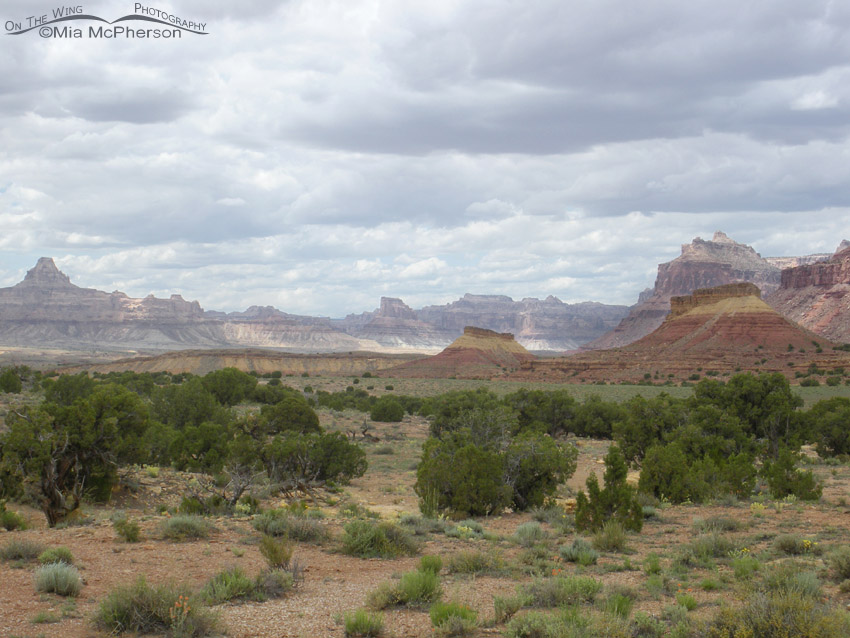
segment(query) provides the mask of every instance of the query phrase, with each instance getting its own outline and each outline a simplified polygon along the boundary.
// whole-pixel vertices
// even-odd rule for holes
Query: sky
[[[0,11],[0,214],[0,286],[14,285],[41,256],[51,256],[75,284],[137,296],[179,294],[211,310],[243,310],[252,305],[271,305],[290,313],[338,317],[374,309],[382,296],[400,297],[412,307],[449,302],[469,293],[630,304],[654,281],[657,265],[678,256],[681,245],[721,230],[767,257],[832,252],[850,231],[850,3],[821,0],[641,0],[257,0],[93,1],[74,6],[105,21],[153,10],[204,25],[205,35],[183,32],[180,38],[87,37],[91,27],[174,28],[145,21],[55,23],[80,29],[85,37],[41,36],[39,28],[14,36],[15,25],[68,5],[32,0],[4,0]]]

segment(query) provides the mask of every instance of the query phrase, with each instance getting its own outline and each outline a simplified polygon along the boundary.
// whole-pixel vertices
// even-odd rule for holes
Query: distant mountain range
[[[567,304],[552,296],[542,299],[528,298],[517,301],[502,295],[466,295],[452,303],[413,310],[400,299],[385,296],[376,310],[338,319],[292,315],[272,307],[253,306],[242,312],[205,311],[199,304],[179,297],[134,299],[118,291],[110,293],[75,286],[50,258],[41,258],[20,283],[0,290],[0,346],[50,348],[91,352],[149,353],[200,348],[268,348],[300,353],[371,351],[378,352],[436,352],[449,346],[469,326],[514,335],[517,342],[530,351],[563,352],[578,349],[604,349],[629,344],[657,330],[670,311],[670,298],[701,289],[740,281],[756,284],[769,304],[804,327],[833,341],[850,342],[850,243],[843,242],[836,253],[795,257],[763,258],[751,248],[717,232],[709,242],[698,238],[683,246],[680,257],[659,266],[655,287],[642,293],[632,308],[591,302]]]

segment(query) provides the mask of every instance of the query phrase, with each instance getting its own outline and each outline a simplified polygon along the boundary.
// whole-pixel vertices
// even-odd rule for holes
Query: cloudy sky
[[[13,285],[40,256],[50,256],[79,285],[138,296],[179,293],[209,309],[240,310],[257,303],[296,313],[337,316],[374,309],[382,295],[401,297],[413,307],[452,301],[467,292],[631,304],[654,280],[656,264],[676,257],[683,242],[721,230],[768,256],[831,252],[850,232],[850,3],[821,0],[641,0],[177,0],[142,4],[206,25],[207,34],[164,40],[40,37],[38,29],[0,39],[0,285]],[[0,13],[5,28],[62,5],[39,0],[3,0]],[[135,2],[108,0],[82,3],[85,13],[111,21],[135,11]],[[84,30],[102,23],[80,21],[66,24]],[[151,23],[125,22],[124,26],[153,28]]]

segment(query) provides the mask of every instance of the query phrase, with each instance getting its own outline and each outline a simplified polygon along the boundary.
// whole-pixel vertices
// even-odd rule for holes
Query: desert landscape
[[[525,300],[520,335],[485,326],[516,328],[515,303],[503,297],[466,297],[435,315],[436,309],[415,312],[396,299],[383,298],[380,310],[343,324],[254,308],[237,316],[209,313],[180,298],[140,300],[76,287],[49,259],[40,260],[19,285],[0,290],[0,334],[8,343],[1,389],[0,630],[11,638],[134,635],[267,637],[356,636],[654,637],[845,636],[850,629],[850,505],[850,349],[845,345],[850,251],[843,242],[835,254],[783,259],[782,269],[719,233],[683,246],[681,258],[660,266],[656,288],[627,313],[582,304],[608,332],[583,334],[583,348],[564,353],[554,334],[576,329],[575,317]],[[452,315],[473,322],[457,333]]]

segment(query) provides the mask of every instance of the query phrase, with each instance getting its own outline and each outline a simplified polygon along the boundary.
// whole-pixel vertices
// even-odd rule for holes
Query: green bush
[[[775,538],[774,544],[777,550],[788,555],[802,555],[806,554],[815,555],[820,555],[823,549],[819,543],[810,539],[803,538],[798,534],[781,534]]]
[[[371,421],[384,422],[402,422],[405,412],[404,408],[395,397],[389,396],[381,396],[371,408],[370,417]]]
[[[176,637],[191,638],[200,638],[218,633],[218,622],[215,616],[185,588],[178,588],[172,585],[149,586],[142,576],[134,584],[113,590],[100,603],[94,619],[95,625],[102,630],[114,634],[129,632],[144,634],[159,634],[167,632]]]
[[[836,549],[828,555],[828,562],[837,579],[841,581],[850,579],[850,547],[843,546]]]
[[[433,626],[439,635],[448,636],[466,636],[473,632],[477,626],[477,612],[469,607],[457,602],[435,602],[431,607],[429,613]]]
[[[134,520],[124,517],[113,520],[113,527],[117,535],[126,542],[134,543],[139,541],[140,533],[140,528],[138,522]]]
[[[207,538],[212,530],[212,525],[201,517],[192,515],[179,515],[164,520],[160,525],[160,531],[163,538],[172,541],[180,541]]]
[[[373,609],[378,610],[397,605],[415,605],[433,602],[440,598],[442,591],[438,574],[430,571],[415,571],[404,573],[398,583],[394,585],[386,582],[380,584],[378,588],[369,594],[367,598],[368,606]]]
[[[281,569],[288,569],[293,552],[292,544],[287,539],[280,539],[264,534],[259,543],[259,549],[260,553],[266,561],[270,568]]]
[[[581,538],[576,537],[570,545],[561,547],[559,553],[563,561],[567,562],[576,563],[582,566],[588,566],[594,564],[598,561],[599,554],[588,542]]]
[[[506,565],[504,559],[498,554],[494,552],[468,551],[462,551],[449,556],[447,568],[450,573],[457,574],[488,574],[497,573],[504,570]]]
[[[522,588],[522,593],[527,599],[527,605],[537,607],[559,607],[565,605],[574,605],[584,602],[592,602],[602,588],[602,583],[590,577],[576,576],[564,576],[552,578],[538,578]]]
[[[603,527],[596,532],[593,537],[593,546],[600,551],[623,551],[626,547],[626,532],[623,526],[616,520],[610,520],[603,525]]]
[[[342,540],[344,553],[363,558],[373,557],[392,558],[404,555],[415,555],[418,551],[418,546],[409,533],[396,525],[386,522],[375,522],[363,520],[354,520],[344,526],[345,533]]]
[[[532,521],[521,524],[516,530],[513,536],[515,542],[524,547],[530,547],[546,540],[547,534],[538,522]]]
[[[707,638],[737,638],[741,636],[749,636],[760,638],[841,638],[850,634],[850,620],[845,612],[830,607],[812,598],[796,593],[767,594],[758,593],[751,596],[745,601],[743,606],[722,608],[720,612],[709,624],[705,634]]]
[[[439,599],[442,593],[438,574],[430,571],[414,571],[403,574],[398,585],[399,601],[402,604],[412,605],[433,602]]]
[[[618,521],[626,530],[641,531],[643,523],[642,509],[637,499],[634,488],[626,483],[627,467],[622,453],[616,445],[612,445],[605,457],[604,489],[600,489],[596,475],[592,474],[586,479],[587,494],[583,491],[578,493],[576,508],[576,528],[581,530],[599,531],[610,520]]]
[[[82,588],[82,583],[79,572],[77,568],[64,562],[55,562],[49,564],[43,565],[36,570],[35,575],[35,581],[37,592],[55,593],[64,596],[77,596]]]
[[[265,512],[254,519],[253,525],[256,529],[269,536],[284,536],[296,541],[307,542],[322,542],[328,539],[329,535],[327,527],[319,521],[294,515],[282,508]]]
[[[774,498],[779,499],[792,495],[801,500],[818,500],[821,496],[823,487],[816,479],[811,471],[803,471],[796,468],[796,464],[799,460],[799,454],[794,452],[787,448],[782,448],[776,460],[765,460],[761,472],[769,486],[771,494]]]
[[[254,582],[249,579],[239,567],[231,567],[220,572],[211,578],[200,591],[200,597],[209,604],[214,605],[236,599],[249,599],[258,597]]]
[[[37,542],[24,539],[15,539],[7,542],[0,550],[0,559],[10,561],[30,561],[34,560],[46,549],[44,545]]]
[[[434,555],[425,555],[420,558],[419,567],[418,566],[419,571],[429,571],[439,575],[442,568],[442,560],[440,556]]]
[[[0,526],[1,526],[8,531],[13,531],[18,529],[23,530],[27,528],[25,519],[18,513],[13,511],[7,510],[4,502],[0,500]],[[0,494],[2,494],[2,488],[0,488]]]
[[[43,565],[60,562],[65,563],[70,565],[74,563],[73,556],[70,550],[66,547],[54,547],[43,551],[38,557],[38,562]]]
[[[255,592],[254,596],[257,600],[261,600],[269,598],[278,598],[293,588],[295,584],[296,574],[291,571],[291,565],[288,569],[276,568],[272,568],[264,570],[258,575],[254,583]]]
[[[384,623],[383,615],[379,613],[374,613],[364,609],[360,609],[353,612],[346,612],[344,616],[344,629],[346,638],[375,638],[382,635]]]

